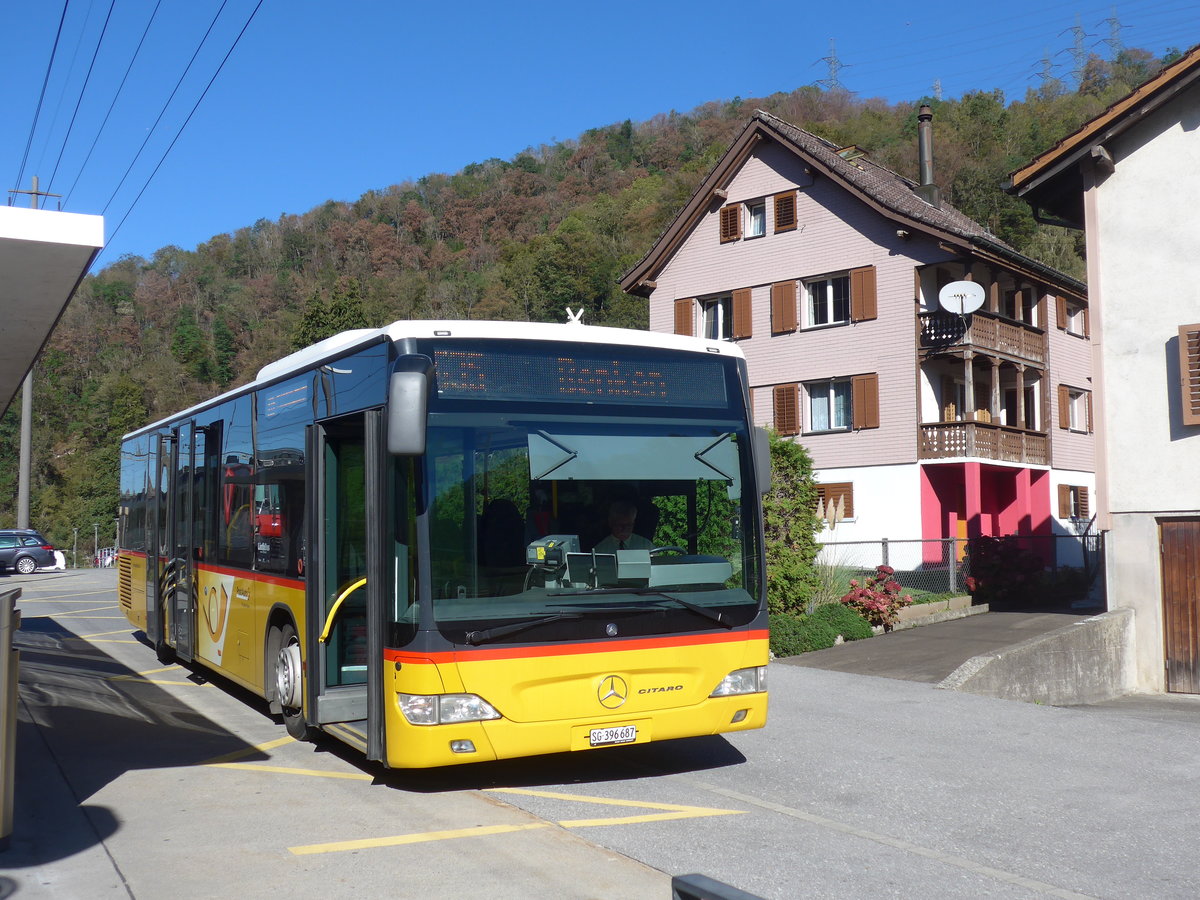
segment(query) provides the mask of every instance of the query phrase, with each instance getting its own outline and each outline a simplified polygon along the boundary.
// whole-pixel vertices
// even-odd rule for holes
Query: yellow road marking
[[[464,829],[419,833],[382,838],[308,845],[288,848],[293,855],[302,855],[403,845],[424,842],[511,833],[551,827],[549,823],[536,823],[534,824],[480,826]]]
[[[602,805],[659,810],[663,812],[644,815],[612,818],[561,820],[554,824],[566,828],[592,827],[602,825],[622,825],[711,816],[744,814],[744,811],[626,800],[512,788],[497,788],[489,791],[495,793],[507,793]],[[419,833],[361,840],[324,843],[288,848],[294,855],[302,855],[395,846],[425,842],[500,834],[549,827],[553,823],[544,822],[536,824],[484,826],[464,829]]]
[[[113,681],[133,681],[146,684],[187,686],[192,687],[202,687],[209,686],[207,682],[201,683],[185,680],[151,679],[144,676],[171,671],[180,671],[180,667],[173,665],[136,673],[111,676],[106,680]]]
[[[128,629],[122,629],[113,631],[86,635],[76,636],[82,639],[91,639],[116,634],[128,634],[130,633]]]
[[[492,791],[498,793],[506,793],[610,806],[660,810],[665,812],[637,816],[570,820],[562,820],[557,823],[565,828],[621,824],[632,824],[690,818],[740,814],[745,811],[625,800],[513,788],[499,788]]]
[[[93,602],[91,601],[76,601],[64,599],[98,594],[110,594],[114,593],[115,589],[111,588],[104,590],[81,592],[73,592],[69,594],[57,595],[53,595],[48,597],[34,596],[32,591],[26,591],[23,585],[21,601],[49,602],[53,601],[66,602]]]
[[[286,736],[268,742],[248,747],[204,761],[198,765],[215,765],[233,761],[257,753],[264,753],[270,750],[286,744],[295,742],[291,736]]]
[[[236,769],[258,771],[276,774],[285,774],[340,779],[372,781],[374,777],[363,773],[338,772],[323,770],[315,770],[247,763],[213,763],[215,764],[204,764],[215,768]]]
[[[82,615],[90,612],[105,611],[109,611],[116,608],[112,605],[103,607],[95,607],[91,609],[77,610],[66,613],[59,613],[53,614],[53,618],[61,618]],[[102,617],[91,617],[94,618],[104,618]],[[115,619],[120,617],[111,617]]]

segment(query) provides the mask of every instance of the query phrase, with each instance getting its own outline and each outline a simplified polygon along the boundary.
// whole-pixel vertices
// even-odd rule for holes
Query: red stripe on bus
[[[529,645],[501,648],[462,648],[445,651],[437,651],[419,655],[409,654],[401,650],[384,649],[384,658],[388,661],[413,664],[435,664],[441,662],[462,662],[471,659],[486,660],[578,655],[639,650],[671,648],[763,640],[768,640],[769,632],[765,629],[725,634],[670,636],[572,644]]]
[[[303,588],[305,584],[304,579],[299,579],[223,567],[205,563],[196,563],[196,569],[223,576],[230,576],[259,583],[292,588]],[[118,554],[124,556],[147,559],[151,558],[147,553],[140,551],[123,550]],[[157,557],[158,561],[165,564],[170,560],[166,557]]]

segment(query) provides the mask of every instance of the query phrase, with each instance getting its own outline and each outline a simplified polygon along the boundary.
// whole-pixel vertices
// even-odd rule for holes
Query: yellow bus
[[[253,382],[125,436],[121,450],[119,596],[125,614],[162,658],[210,669],[265,698],[293,737],[306,740],[321,730],[391,767],[430,767],[761,728],[766,721],[768,643],[761,500],[770,476],[766,434],[752,425],[744,357],[732,343],[574,324],[404,321],[381,329],[347,331],[264,367]]]

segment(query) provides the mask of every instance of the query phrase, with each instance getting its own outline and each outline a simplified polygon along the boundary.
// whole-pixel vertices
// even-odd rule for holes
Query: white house
[[[1200,478],[1200,292],[1200,50],[1199,46],[1011,176],[1009,191],[1027,200],[1042,218],[1086,230],[1093,355],[1099,401],[1095,408],[1100,443],[1097,448],[1098,524],[1106,533],[1107,596],[1110,608],[1134,609],[1138,686],[1140,690],[1200,693]]]

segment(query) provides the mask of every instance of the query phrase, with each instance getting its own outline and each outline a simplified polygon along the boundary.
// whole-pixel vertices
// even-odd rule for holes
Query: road
[[[1200,743],[1200,699],[1175,697],[1167,716],[1119,705],[1064,710],[941,691],[928,684],[773,663],[771,721],[763,731],[432,772],[398,773],[378,769],[336,743],[297,744],[244,692],[180,668],[160,666],[149,648],[134,640],[116,607],[111,571],[3,580],[23,587],[22,689],[17,828],[11,849],[0,855],[0,878],[22,897],[199,897],[358,896],[670,900],[670,875],[697,871],[764,898],[1200,897],[1196,748]]]

